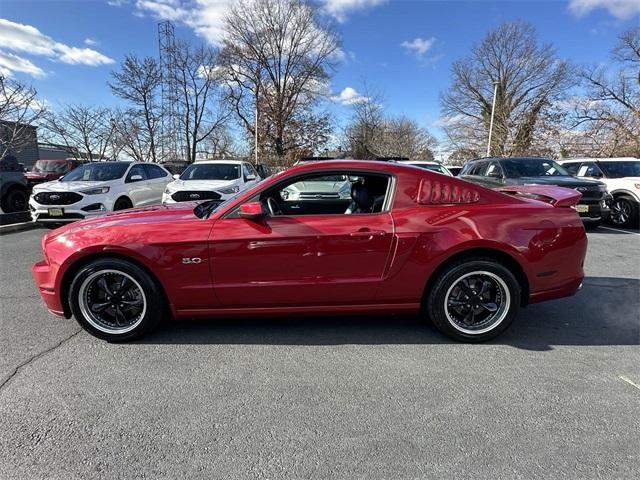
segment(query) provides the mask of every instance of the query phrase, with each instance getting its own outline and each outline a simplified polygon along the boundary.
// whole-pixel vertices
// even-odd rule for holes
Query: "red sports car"
[[[71,314],[92,335],[111,341],[129,340],[151,331],[163,317],[184,318],[272,315],[422,312],[442,332],[458,340],[475,342],[490,339],[507,329],[522,305],[573,295],[581,286],[587,242],[582,223],[574,208],[581,195],[575,191],[556,187],[514,186],[503,193],[420,168],[393,163],[346,160],[307,163],[274,176],[228,200],[133,209],[75,223],[50,232],[41,240],[45,258],[32,268],[41,295],[52,313],[69,318]]]

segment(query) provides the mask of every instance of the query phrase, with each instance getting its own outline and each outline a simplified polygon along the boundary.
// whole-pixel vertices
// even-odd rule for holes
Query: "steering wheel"
[[[272,197],[268,197],[266,203],[271,217],[272,216],[282,215],[282,211],[280,207],[276,201]]]

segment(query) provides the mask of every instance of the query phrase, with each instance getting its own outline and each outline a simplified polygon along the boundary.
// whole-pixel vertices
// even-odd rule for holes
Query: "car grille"
[[[70,205],[79,201],[83,198],[80,194],[72,192],[42,192],[38,193],[34,196],[34,200],[38,203],[42,205]]]
[[[76,219],[80,220],[85,218],[82,214],[74,213],[66,213],[62,216],[51,216],[47,213],[43,213],[38,215],[38,220],[63,220]]]
[[[212,191],[178,191],[171,195],[171,198],[175,201],[179,202],[190,201],[213,200],[217,200],[221,198],[221,196],[219,193]]]
[[[598,186],[579,186],[577,187],[572,187],[582,194],[582,198],[587,199],[601,199],[603,192],[600,191]]]

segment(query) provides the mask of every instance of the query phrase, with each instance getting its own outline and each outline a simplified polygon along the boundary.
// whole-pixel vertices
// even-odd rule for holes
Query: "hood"
[[[528,184],[553,185],[567,187],[592,186],[605,185],[601,182],[595,180],[578,178],[570,176],[542,176],[538,177],[523,177],[511,179],[508,179],[508,183],[511,183],[524,185]]]
[[[239,179],[233,180],[175,180],[166,186],[172,191],[191,191],[214,190],[232,186],[237,184]]]
[[[39,192],[45,191],[56,192],[75,192],[88,189],[112,185],[112,182],[92,181],[81,181],[63,182],[58,180],[40,184],[34,187],[34,191]]]
[[[63,226],[52,231],[48,236],[49,239],[63,233],[74,233],[86,230],[92,230],[103,228],[124,227],[143,224],[151,226],[151,225],[184,220],[189,220],[198,219],[193,212],[198,203],[186,202],[176,204],[160,205],[130,209],[111,213],[71,223]]]

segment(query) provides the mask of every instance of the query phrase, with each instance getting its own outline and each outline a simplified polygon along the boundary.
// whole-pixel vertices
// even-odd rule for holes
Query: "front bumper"
[[[99,195],[83,195],[81,200],[69,205],[44,205],[35,201],[32,195],[29,201],[29,208],[31,215],[33,221],[39,223],[66,223],[97,216],[110,212],[113,208],[113,201],[106,195],[101,194]],[[58,216],[59,210],[63,213]]]
[[[50,267],[45,260],[43,260],[33,265],[32,270],[32,274],[39,292],[49,311],[54,315],[67,318],[70,316],[65,313],[60,297],[55,290],[54,285],[54,280],[55,276]]]
[[[585,223],[589,223],[606,221],[610,215],[610,202],[607,196],[605,198],[598,200],[588,200],[582,199],[576,208],[582,221]]]

